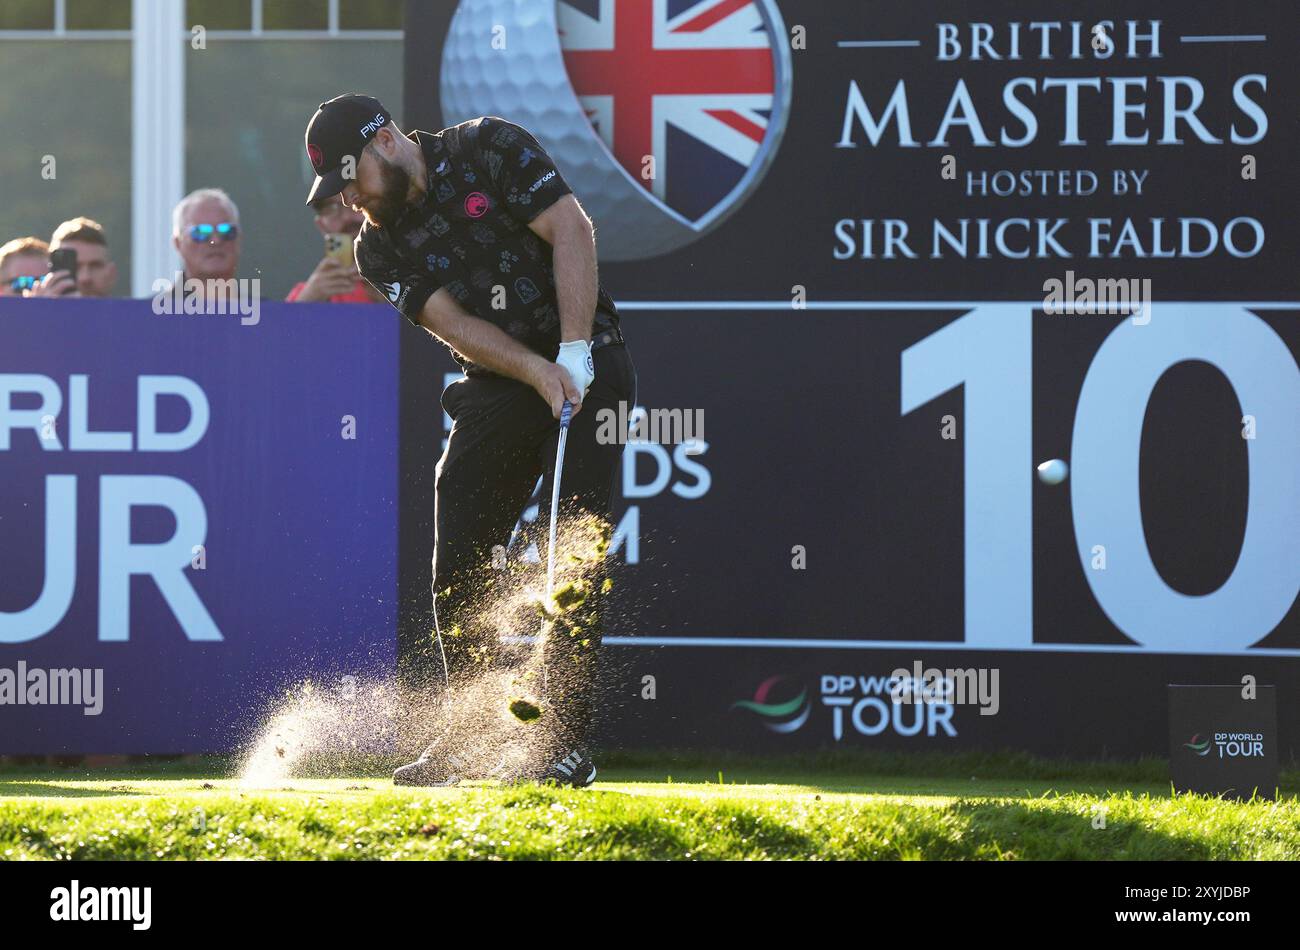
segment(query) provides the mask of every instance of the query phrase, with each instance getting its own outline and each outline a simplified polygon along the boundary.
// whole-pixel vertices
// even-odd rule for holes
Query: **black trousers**
[[[543,565],[546,559],[552,485],[559,429],[549,407],[532,387],[510,378],[465,377],[447,386],[440,401],[453,422],[447,446],[436,468],[433,582],[435,625],[438,635],[417,655],[409,657],[404,680],[418,679],[436,689],[444,685],[443,670],[452,688],[483,670],[495,651],[498,632],[479,622],[492,589],[494,547],[504,548],[540,477],[544,477],[535,533]],[[621,401],[629,414],[636,401],[636,371],[625,344],[610,344],[592,353],[596,376],[569,431],[561,478],[561,515],[586,512],[610,518],[613,489],[624,445],[598,443],[597,436],[599,410],[618,411]],[[596,678],[603,595],[599,576],[585,607],[584,648],[575,652],[567,638],[548,638],[544,661],[548,675],[548,706],[559,720],[559,739],[573,748],[587,743]]]

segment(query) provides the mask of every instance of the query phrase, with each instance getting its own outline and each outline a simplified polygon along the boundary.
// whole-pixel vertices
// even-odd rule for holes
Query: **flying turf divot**
[[[508,708],[517,719],[523,722],[531,722],[540,718],[542,714],[542,708],[535,702],[526,698],[518,697],[510,700]]]
[[[538,658],[544,653],[544,643],[555,631],[557,625],[562,625],[571,638],[581,635],[582,629],[570,616],[586,602],[590,589],[590,582],[585,579],[578,579],[566,583],[557,589],[549,602],[545,597],[536,597],[535,606],[542,621],[542,631],[537,650]],[[507,704],[510,713],[521,722],[533,722],[540,718],[543,712],[540,701],[531,696],[515,696],[508,699]],[[581,646],[587,646],[590,640],[582,639]],[[571,559],[578,563],[582,560],[571,555]],[[603,590],[609,590],[608,579]]]

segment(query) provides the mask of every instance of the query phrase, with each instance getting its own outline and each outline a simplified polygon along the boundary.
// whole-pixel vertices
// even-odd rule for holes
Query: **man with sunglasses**
[[[636,404],[636,372],[623,341],[616,304],[599,285],[593,225],[544,147],[526,129],[499,117],[483,117],[434,133],[402,134],[383,105],[371,97],[346,94],[321,105],[308,126],[305,146],[317,176],[307,201],[335,196],[367,218],[354,247],[358,270],[408,321],[448,345],[466,375],[446,388],[441,404],[454,421],[446,448],[435,470],[433,601],[437,641],[401,642],[398,669],[408,690],[449,685],[453,711],[458,689],[475,681],[483,654],[491,654],[498,631],[480,615],[497,549],[505,546],[540,476],[549,503],[563,406],[573,411],[560,487],[566,511],[596,516],[608,526],[614,481],[623,451],[622,441],[597,438],[600,411]],[[585,787],[597,773],[586,751],[594,694],[603,584],[595,577],[582,640],[554,636],[545,643],[547,722],[555,724],[550,760],[522,777]],[[484,775],[495,763],[465,762],[458,744],[468,730],[452,727],[424,756],[394,773],[396,785],[443,785]]]
[[[189,194],[178,203],[173,212],[173,243],[183,262],[185,280],[234,280],[238,271],[241,249],[238,208],[224,191],[217,189],[200,189]]]
[[[31,296],[49,270],[49,247],[41,238],[27,237],[10,241],[0,247],[0,296]]]

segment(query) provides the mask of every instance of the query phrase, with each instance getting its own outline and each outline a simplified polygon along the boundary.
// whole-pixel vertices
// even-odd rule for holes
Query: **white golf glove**
[[[595,377],[594,363],[591,354],[591,344],[586,341],[561,342],[555,363],[565,368],[574,384],[580,391],[584,399]]]

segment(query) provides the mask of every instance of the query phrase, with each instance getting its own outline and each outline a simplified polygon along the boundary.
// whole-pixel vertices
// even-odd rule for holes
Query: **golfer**
[[[623,445],[597,442],[597,410],[636,405],[636,377],[614,302],[599,285],[593,226],[550,156],[529,131],[499,117],[482,117],[436,132],[402,133],[380,101],[349,94],[321,104],[305,132],[308,155],[317,176],[307,202],[336,195],[367,218],[354,245],[359,273],[405,317],[448,345],[465,374],[445,389],[440,402],[453,421],[445,452],[436,466],[433,577],[435,636],[419,655],[402,657],[406,684],[456,686],[474,674],[496,631],[475,629],[475,595],[491,577],[494,546],[505,546],[540,476],[544,476],[542,499],[550,499],[561,412],[567,400],[573,412],[560,484],[567,509],[607,517]],[[600,633],[598,622],[584,648],[547,650],[548,705],[558,720],[560,744],[552,764],[527,777],[585,787],[596,776],[587,745]],[[434,750],[394,773],[398,784],[447,784],[473,775]]]

